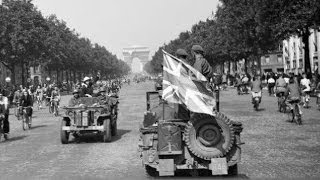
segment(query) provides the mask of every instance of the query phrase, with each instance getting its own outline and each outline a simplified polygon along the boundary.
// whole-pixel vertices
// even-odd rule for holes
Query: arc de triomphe
[[[149,53],[150,51],[148,47],[136,46],[131,46],[133,47],[123,48],[123,52],[124,60],[131,68],[132,72],[136,73],[143,72],[143,68],[145,64],[149,61]]]

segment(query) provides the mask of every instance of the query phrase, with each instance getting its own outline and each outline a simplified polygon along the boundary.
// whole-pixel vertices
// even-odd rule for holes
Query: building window
[[[296,43],[294,41],[293,46],[293,58],[296,59]]]
[[[318,50],[318,39],[317,32],[318,34],[317,30],[314,30],[314,44],[315,52],[319,51]]]
[[[283,60],[281,55],[278,55],[277,58],[277,62],[279,63],[283,63]]]
[[[299,59],[299,68],[303,68],[303,63],[302,59]]]
[[[296,60],[293,60],[293,68],[296,68]]]
[[[266,64],[270,64],[270,57],[268,56],[265,57]]]

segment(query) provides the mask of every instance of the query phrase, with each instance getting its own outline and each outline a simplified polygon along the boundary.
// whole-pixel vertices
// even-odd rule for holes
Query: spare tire
[[[233,127],[231,121],[224,115],[218,112],[216,117],[205,114],[201,114],[195,113],[191,118],[185,130],[184,139],[189,149],[194,155],[198,157],[206,160],[210,160],[211,158],[215,158],[224,156],[231,148],[233,144],[234,140],[234,134]]]

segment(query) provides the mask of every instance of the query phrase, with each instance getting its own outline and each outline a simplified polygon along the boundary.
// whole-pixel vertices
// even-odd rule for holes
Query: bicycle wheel
[[[27,119],[26,121],[25,113],[22,117],[22,122],[21,120],[22,124],[22,129],[25,131],[27,128],[27,121],[26,123]]]
[[[298,104],[296,104],[295,107],[294,112],[295,110],[295,122],[299,125],[303,124],[302,123],[300,111]]]
[[[30,117],[32,116],[28,117],[28,121],[27,124],[29,129],[31,129],[32,121],[32,117]]]
[[[58,109],[57,105],[54,105],[54,115],[57,116],[58,116]]]

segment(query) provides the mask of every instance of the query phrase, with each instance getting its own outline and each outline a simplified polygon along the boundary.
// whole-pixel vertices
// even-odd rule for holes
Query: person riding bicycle
[[[57,104],[54,105],[56,105],[58,109],[59,107],[59,103],[61,98],[59,88],[58,87],[54,87],[54,90],[52,91],[50,101],[54,101],[52,102]]]
[[[40,109],[42,106],[41,107],[42,104],[43,90],[39,84],[35,92],[36,99],[38,103]]]
[[[8,98],[4,96],[4,95],[3,91],[0,91],[0,105],[4,108],[2,109],[4,114],[3,129],[4,138],[7,139],[8,139],[8,135],[10,130],[9,121],[9,105]]]
[[[276,96],[278,97],[282,97],[284,94],[285,93],[287,84],[284,78],[284,76],[282,73],[279,78],[276,80],[275,87]]]
[[[300,84],[302,88],[302,95],[303,93],[302,102],[305,104],[303,105],[305,108],[306,104],[306,95],[310,93],[311,89],[311,81],[308,79],[306,74],[304,72],[302,75],[303,77],[300,82]]]
[[[291,77],[289,81],[289,83],[287,87],[286,88],[285,94],[286,98],[285,103],[290,109],[290,111],[293,111],[293,107],[294,108],[291,103],[291,102],[296,101],[300,102],[300,91],[299,86],[295,81],[293,77]]]
[[[252,103],[254,103],[254,98],[258,97],[259,99],[259,103],[261,103],[262,95],[262,83],[259,76],[255,76],[257,77],[253,77],[253,80],[251,84],[252,99]]]
[[[20,105],[19,110],[20,114],[22,112],[22,108],[26,108],[26,112],[28,116],[28,117],[32,117],[33,109],[32,110],[33,101],[31,95],[27,92],[29,91],[23,91],[23,94],[20,100]]]

